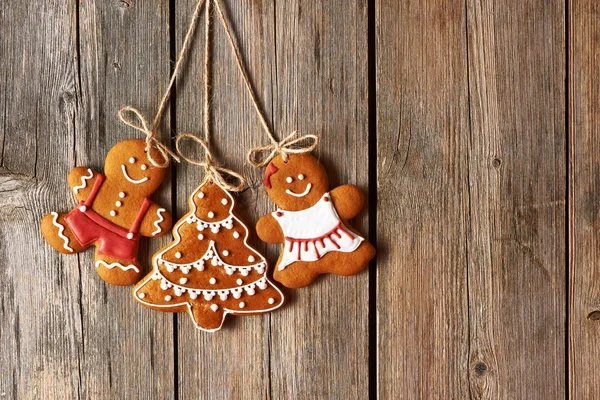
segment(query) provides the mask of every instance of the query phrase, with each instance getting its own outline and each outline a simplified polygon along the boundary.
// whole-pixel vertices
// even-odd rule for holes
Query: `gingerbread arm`
[[[348,184],[337,187],[329,192],[336,210],[339,216],[343,220],[348,220],[357,216],[364,206],[365,199],[363,194],[358,187]]]
[[[284,235],[282,230],[279,224],[275,218],[271,214],[267,214],[259,219],[256,225],[256,230],[257,234],[262,241],[273,244],[278,244],[284,242]]]
[[[91,192],[95,182],[99,175],[99,173],[89,168],[85,167],[76,167],[69,172],[68,179],[68,183],[75,196],[77,200],[82,201],[86,200]]]
[[[159,237],[170,231],[172,224],[172,215],[159,205],[152,203],[143,218],[139,228],[140,235],[148,237]]]

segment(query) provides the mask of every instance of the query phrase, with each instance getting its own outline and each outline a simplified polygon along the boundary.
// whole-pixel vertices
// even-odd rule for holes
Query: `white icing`
[[[204,235],[203,234],[199,234],[198,237],[199,240],[203,240],[204,239]]]
[[[245,303],[244,302],[240,302],[239,305],[240,308],[244,308],[245,307]]]
[[[65,227],[57,222],[58,218],[58,213],[54,212],[50,212],[53,217],[53,222],[52,220],[53,225],[57,227],[58,229],[58,235],[64,242],[63,247],[70,252],[73,252],[73,250],[69,245],[69,239],[63,234]]]
[[[228,250],[225,250],[222,252],[223,256],[229,256],[229,254],[230,254]]]
[[[124,192],[120,192],[119,195],[120,198],[124,198],[126,195],[126,193]]]
[[[268,301],[269,304],[273,304],[275,303],[275,299],[273,298],[269,298]]]
[[[127,236],[127,240],[128,238],[129,240],[133,239],[134,235],[132,232],[128,232]]]
[[[221,202],[223,205],[227,205],[228,201],[226,198],[223,198]]]
[[[291,189],[286,189],[286,193],[292,196],[300,198],[306,196],[310,191],[312,187],[312,183],[308,183],[304,192],[300,193],[296,193],[290,190]]]
[[[221,227],[225,227],[227,229],[233,229],[233,216],[230,216],[222,220],[213,222],[205,221],[200,219],[193,214],[191,214],[186,218],[185,222],[189,224],[196,223],[196,226],[199,231],[202,231],[207,228],[210,228],[213,233],[218,233]]]
[[[87,210],[87,206],[83,205],[81,206],[80,206],[79,210],[82,212],[86,212]]]
[[[95,264],[96,268],[97,268],[101,265],[108,269],[112,269],[116,267],[124,271],[130,270],[134,270],[135,272],[139,273],[140,271],[136,266],[132,264],[125,266],[119,263],[115,262],[108,264],[105,261],[101,260],[97,260]]]
[[[134,164],[136,160],[134,157],[132,157],[129,159],[129,163]]]
[[[111,210],[110,213],[110,215],[114,217],[115,215],[116,217],[116,213],[117,214],[115,210]]]
[[[304,180],[304,178],[305,178],[303,174],[299,174],[298,177],[299,180]]]
[[[293,182],[293,178],[291,177],[287,177],[286,180],[287,183],[291,183]]]
[[[340,219],[330,199],[329,193],[325,193],[315,205],[307,209],[299,211],[290,211],[278,210],[272,214],[280,225],[285,237],[284,251],[277,269],[282,270],[297,260],[299,255],[301,261],[315,261],[330,251],[350,252],[355,251],[364,239],[346,228]],[[314,242],[315,238],[324,238],[319,242]]]
[[[255,257],[251,255],[248,257],[248,261],[250,262],[254,262],[255,261]]]
[[[145,182],[149,180],[149,177],[145,177],[141,179],[137,180],[132,179],[128,174],[126,168],[126,167],[123,163],[122,166],[122,172],[125,178],[130,182],[134,184],[140,184]]]
[[[142,164],[140,167],[142,171],[143,169],[143,171],[147,170],[148,166],[146,164]]]
[[[181,284],[186,284],[188,280],[187,278],[181,278],[180,281]]]
[[[217,304],[213,304],[210,306],[211,310],[213,310],[215,313],[219,308]]]
[[[143,293],[139,293],[138,296],[140,299],[146,298],[145,297],[145,293],[141,292]]]
[[[237,239],[238,237],[239,239],[240,235],[236,230],[233,234],[233,237]]]
[[[200,192],[199,191],[198,196],[200,199],[204,198],[205,195],[204,192]]]
[[[243,284],[243,280],[241,279],[237,279],[236,283],[239,285],[242,285]]]
[[[210,211],[209,213],[208,211],[208,217],[210,218],[214,218],[215,215],[214,212]]]
[[[216,279],[214,277],[210,279],[209,282],[209,283],[213,285],[217,283]]]
[[[120,201],[118,201],[114,204],[118,207],[121,207],[122,206],[122,202]]]
[[[87,181],[93,177],[93,172],[91,169],[87,169],[87,171],[89,174],[89,175],[81,177],[81,185],[74,187],[73,189],[76,194],[78,194],[80,190],[87,187]]]
[[[175,255],[176,258],[179,259],[182,257],[182,253],[180,252],[176,252]]]
[[[193,209],[190,216],[185,220],[180,220],[175,226],[173,230],[175,241],[162,250],[156,255],[154,266],[154,273],[147,276],[142,283],[137,286],[133,292],[137,294],[150,280],[164,279],[159,269],[159,265],[167,265],[167,269],[171,267],[176,268],[180,268],[184,273],[193,267],[202,270],[203,268],[204,260],[212,258],[213,256],[205,258],[206,254],[203,258],[194,263],[181,265],[167,262],[162,259],[164,254],[180,244],[182,239],[179,230],[183,224],[199,221],[193,215],[197,210],[195,204],[192,204]],[[154,308],[169,308],[179,306],[186,306],[193,322],[198,329],[209,332],[214,332],[221,329],[223,322],[228,314],[232,313],[237,314],[252,314],[272,311],[280,307],[284,302],[280,302],[266,309],[256,310],[242,311],[238,309],[231,310],[224,307],[224,310],[220,326],[213,329],[207,329],[197,324],[192,311],[193,304],[183,296],[178,298],[179,301],[173,304],[165,305],[157,304],[139,299],[139,302]],[[280,297],[283,298],[283,294],[279,288],[271,283],[271,282],[266,276],[262,276],[256,283],[251,283],[241,287],[220,290],[220,292],[226,291],[236,299],[240,299],[246,288],[255,285],[259,282],[264,282],[265,287],[269,286],[278,292]],[[227,274],[231,275],[236,270],[241,270],[241,268],[254,269],[262,275],[266,269],[266,260],[261,256],[261,260],[254,265],[247,267],[242,267],[230,266],[224,263],[223,264]],[[199,290],[184,288],[182,286],[182,291],[185,290],[191,300],[195,300],[198,296],[203,295],[206,301],[210,301],[214,296],[216,292],[209,290]],[[196,188],[191,197],[196,196],[201,189],[208,181],[206,178],[203,183]],[[234,199],[227,191],[226,194],[230,199],[230,212],[232,211],[234,203]],[[232,221],[233,219],[242,226],[243,224],[237,217],[233,216],[222,221]],[[244,237],[244,244],[249,247],[247,243],[247,237]],[[213,249],[214,244],[210,243]]]
[[[168,295],[163,298],[167,301],[171,301],[172,300],[172,296]]]
[[[162,228],[158,225],[165,220],[161,214],[167,211],[163,208],[159,208],[157,211],[158,220],[154,222],[154,227],[155,225],[156,229],[152,234],[154,236],[162,232]]]

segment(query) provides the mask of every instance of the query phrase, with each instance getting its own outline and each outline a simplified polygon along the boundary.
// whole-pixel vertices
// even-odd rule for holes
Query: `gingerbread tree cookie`
[[[274,279],[291,288],[303,287],[309,284],[319,275],[325,273],[332,273],[345,276],[356,274],[366,267],[375,254],[375,248],[351,228],[347,221],[358,215],[364,204],[364,197],[358,188],[352,185],[343,185],[328,192],[328,180],[326,170],[318,160],[309,154],[286,154],[287,161],[283,160],[282,155],[277,156],[268,164],[263,182],[270,198],[279,208],[271,214],[262,217],[256,225],[257,233],[263,241],[274,244],[283,243],[284,248],[278,260],[274,274]]]
[[[193,192],[189,200],[190,212],[177,222],[173,230],[174,241],[153,256],[153,270],[133,289],[133,296],[140,304],[159,311],[174,312],[188,312],[197,328],[212,332],[220,329],[227,314],[238,315],[251,315],[272,311],[282,306],[284,299],[282,292],[270,282],[266,275],[267,263],[263,256],[247,244],[248,229],[234,213],[234,198],[224,189],[207,177]]]
[[[67,214],[52,212],[44,217],[41,223],[41,231],[46,241],[59,252],[67,254],[79,253],[91,246],[96,246],[95,263],[97,272],[106,282],[117,285],[129,285],[137,282],[141,275],[141,266],[137,258],[140,236],[153,237],[163,235],[171,228],[171,215],[163,208],[150,200],[149,196],[158,189],[165,175],[165,170],[154,166],[148,162],[145,140],[132,139],[119,142],[109,151],[105,163],[104,175],[85,167],[78,167],[69,172],[68,183],[80,204]],[[157,152],[153,147],[150,151]]]

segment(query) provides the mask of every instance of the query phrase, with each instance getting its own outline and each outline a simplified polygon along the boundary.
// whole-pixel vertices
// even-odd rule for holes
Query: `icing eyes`
[[[293,178],[291,177],[287,177],[286,180],[287,183],[291,183],[293,182]]]
[[[303,174],[299,174],[297,178],[299,179],[297,180],[304,180],[304,178],[305,178]]]
[[[132,156],[129,160],[130,165],[131,164],[134,164],[136,161],[137,160],[133,157]]]
[[[146,164],[142,164],[140,168],[144,171],[148,169],[146,168],[148,168]]]

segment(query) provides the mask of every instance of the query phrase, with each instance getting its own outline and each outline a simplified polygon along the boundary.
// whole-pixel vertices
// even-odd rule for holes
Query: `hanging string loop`
[[[190,163],[204,168],[207,176],[221,187],[232,192],[241,192],[246,186],[246,181],[241,175],[234,171],[216,164],[206,141],[191,133],[184,133],[179,135],[176,140],[176,149],[181,158]],[[192,158],[183,153],[181,142],[186,139],[192,139],[203,147],[205,154],[204,160],[200,161]],[[233,181],[234,183],[229,183]]]

